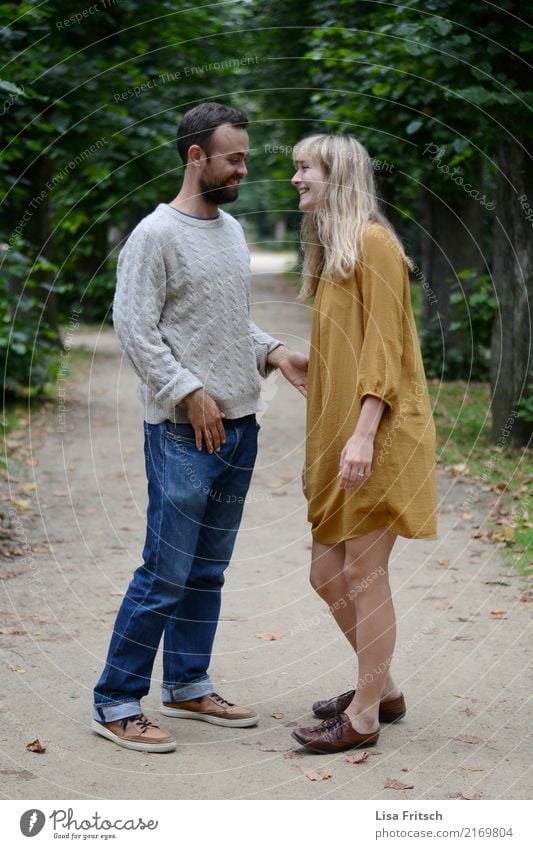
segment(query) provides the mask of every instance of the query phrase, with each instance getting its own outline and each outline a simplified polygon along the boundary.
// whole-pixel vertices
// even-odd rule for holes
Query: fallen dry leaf
[[[256,638],[266,641],[273,641],[282,639],[283,635],[267,632],[259,632],[255,634]]]
[[[303,753],[295,750],[291,750],[291,751],[285,753],[283,757],[285,758],[283,759],[299,759],[304,757]]]
[[[440,559],[436,562],[440,565],[445,566],[449,565],[449,559]]]
[[[22,484],[18,487],[20,493],[25,494],[29,493],[36,490],[38,484],[34,483],[28,483],[30,482]]]
[[[480,772],[485,771],[485,768],[479,767],[480,766],[468,765],[470,766],[461,767],[462,770],[470,772]]]
[[[366,751],[358,753],[345,756],[345,761],[350,764],[363,763],[369,758],[369,753]]]
[[[506,615],[507,611],[506,610],[501,608],[497,608],[490,611],[490,617],[493,619],[507,619]]]
[[[461,519],[465,521],[469,521],[473,518],[473,514],[469,512],[461,512],[460,515]]]
[[[29,510],[31,507],[31,502],[26,499],[15,499],[13,502],[14,506],[19,510],[23,512]]]
[[[279,712],[275,712],[271,714],[271,717],[275,719],[283,719],[284,717],[284,713]]]
[[[433,608],[437,609],[441,609],[443,610],[451,608],[452,606],[449,602],[443,601],[437,601],[432,604]]]
[[[19,673],[24,673],[26,672],[25,668],[15,665],[8,663],[7,666],[10,671],[13,671]]]
[[[0,635],[22,635],[26,633],[26,631],[19,628],[13,627],[8,627],[4,628],[0,628]]]
[[[57,490],[52,492],[53,496],[58,497],[66,497],[68,496],[68,492],[64,490]]]
[[[387,778],[384,784],[384,789],[390,789],[401,790],[401,791],[414,788],[414,785],[410,784],[406,784],[397,780],[393,778]]]
[[[480,744],[484,742],[483,739],[476,736],[464,735],[460,735],[452,738],[451,739],[455,740],[469,744]]]
[[[332,777],[332,771],[325,769],[321,770],[309,769],[302,767],[300,769],[307,778],[312,781],[319,781],[326,780]]]
[[[46,747],[41,744],[40,740],[37,737],[35,740],[27,744],[26,745],[26,749],[29,751],[42,754],[46,752]]]
[[[445,471],[450,471],[454,477],[462,474],[467,471],[467,463],[460,463],[454,465],[445,467]]]

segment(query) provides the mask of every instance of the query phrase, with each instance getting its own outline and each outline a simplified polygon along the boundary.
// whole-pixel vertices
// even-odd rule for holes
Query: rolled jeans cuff
[[[178,702],[201,698],[206,695],[211,694],[214,690],[209,674],[196,681],[184,684],[174,685],[163,682],[161,693],[162,702]]]
[[[97,721],[106,723],[120,720],[129,717],[138,715],[142,713],[139,701],[130,701],[121,703],[113,703],[94,705],[93,710],[93,719]]]

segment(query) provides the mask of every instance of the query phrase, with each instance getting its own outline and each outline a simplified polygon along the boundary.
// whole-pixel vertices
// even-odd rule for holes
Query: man
[[[133,230],[119,257],[113,322],[125,355],[141,379],[139,391],[145,410],[145,456],[148,485],[147,531],[142,565],[136,570],[118,613],[104,671],[95,687],[92,729],[126,749],[165,753],[176,748],[175,738],[141,713],[140,701],[148,692],[156,653],[163,634],[162,713],[171,717],[198,719],[219,725],[242,727],[256,724],[258,717],[252,710],[231,704],[214,692],[208,669],[219,613],[224,571],[230,561],[256,456],[258,427],[255,417],[259,400],[261,376],[276,367],[305,396],[308,359],[261,331],[249,318],[249,254],[241,225],[218,206],[237,199],[239,181],[247,174],[248,134],[246,117],[235,109],[216,103],[204,103],[187,112],[178,128],[177,147],[185,166],[182,189],[170,204],[162,203]]]

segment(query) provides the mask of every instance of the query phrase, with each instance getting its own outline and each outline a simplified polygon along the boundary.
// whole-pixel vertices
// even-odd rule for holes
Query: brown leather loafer
[[[344,712],[339,715],[324,721],[319,725],[313,728],[300,728],[292,732],[292,736],[301,745],[313,752],[330,754],[356,748],[367,747],[375,745],[380,735],[379,729],[369,734],[361,734],[354,729],[348,717]]]
[[[318,701],[313,704],[312,709],[314,714],[321,719],[328,719],[338,715],[345,711],[351,702],[355,694],[355,690],[351,690],[340,695],[327,700]],[[403,694],[396,698],[380,703],[379,714],[379,721],[383,723],[393,723],[404,717],[406,713],[406,706]]]

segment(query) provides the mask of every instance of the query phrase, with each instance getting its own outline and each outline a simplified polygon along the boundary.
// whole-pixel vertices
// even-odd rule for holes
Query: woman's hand
[[[346,490],[362,484],[366,481],[371,473],[372,462],[374,450],[374,440],[373,436],[360,437],[354,434],[348,440],[341,454],[339,471],[340,483],[340,488]]]
[[[386,407],[386,402],[376,396],[366,395],[363,399],[361,405],[361,411],[357,425],[353,434],[348,440],[341,454],[339,471],[340,483],[340,488],[345,490],[359,485],[365,482],[371,473],[372,462],[374,450],[374,441],[378,427]]]

